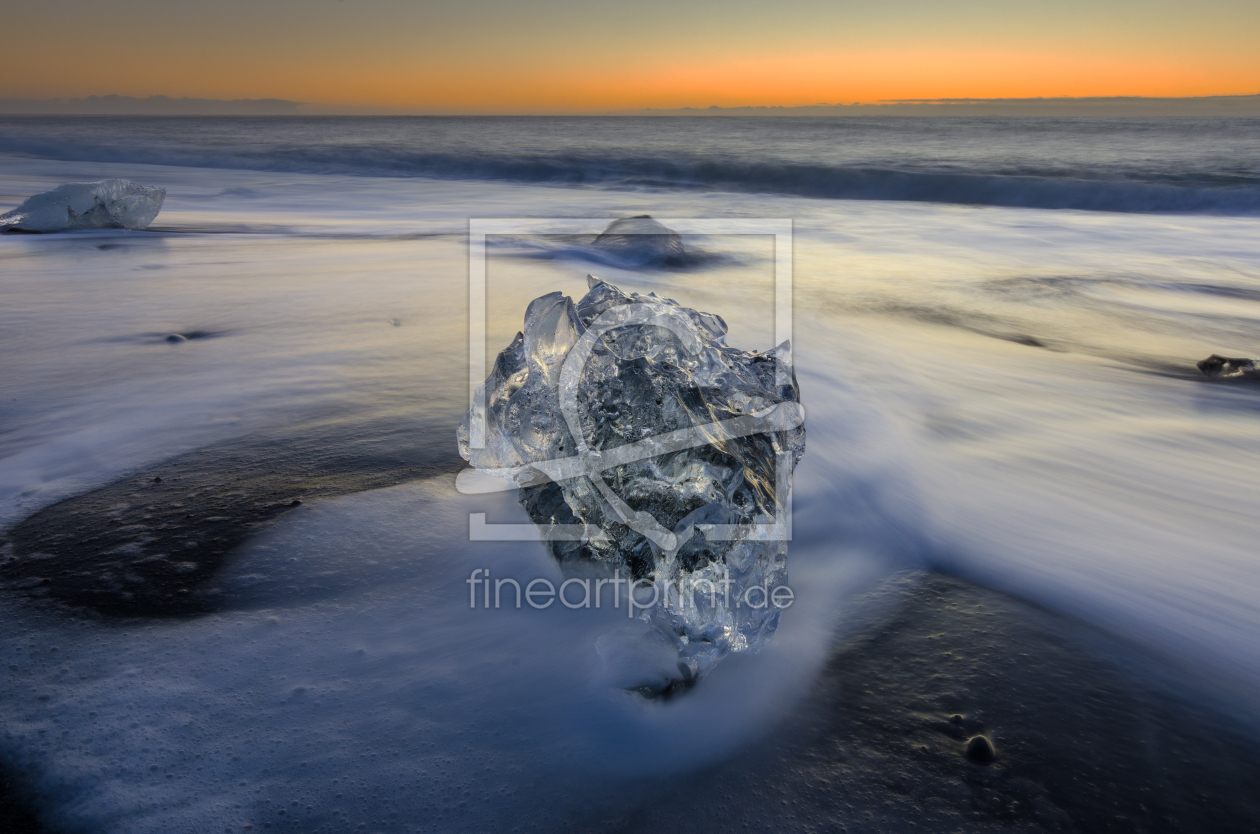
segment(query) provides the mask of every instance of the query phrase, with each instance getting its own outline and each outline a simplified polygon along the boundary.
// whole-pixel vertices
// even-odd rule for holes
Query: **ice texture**
[[[548,542],[563,567],[588,575],[592,565],[656,583],[659,599],[641,614],[678,654],[678,680],[694,680],[729,652],[757,652],[776,630],[782,609],[765,601],[763,594],[787,583],[787,545],[782,520],[793,469],[804,453],[803,413],[787,342],[768,352],[747,352],[725,345],[726,324],[719,316],[683,307],[669,299],[628,293],[588,275],[589,292],[577,303],[556,291],[529,304],[523,330],[497,358],[493,370],[458,430],[459,453],[476,469],[514,482],[523,506],[541,529],[578,531]],[[473,441],[479,425],[484,425],[484,445]]]
[[[165,189],[140,185],[129,180],[115,178],[88,183],[69,183],[29,198],[15,209],[0,216],[0,230],[36,232],[53,232],[88,229],[115,228],[137,230],[146,229],[160,211],[165,197]]]
[[[616,219],[593,241],[595,247],[630,262],[645,265],[680,265],[686,262],[688,256],[679,234],[655,220],[649,214]]]

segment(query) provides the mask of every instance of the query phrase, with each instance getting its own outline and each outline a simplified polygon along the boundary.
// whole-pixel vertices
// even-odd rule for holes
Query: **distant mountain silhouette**
[[[1260,117],[1260,95],[1167,98],[1128,96],[1124,97],[957,99],[886,100],[868,103],[810,105],[806,106],[763,106],[654,109],[619,111],[617,115],[722,116],[961,116],[984,117],[1016,116],[1067,117],[1148,116],[1223,116]]]
[[[905,116],[1034,117],[1260,117],[1260,94],[1252,95],[1185,97],[1143,97],[969,98],[890,100],[863,103],[786,106],[693,107],[607,111],[590,115],[719,117],[726,116]],[[0,99],[0,115],[230,115],[249,116],[341,114],[367,115],[380,114],[401,115],[426,113],[424,109],[311,105],[280,99],[250,99],[222,100],[152,96],[148,98],[108,95],[69,99]]]
[[[146,98],[112,95],[70,99],[0,99],[0,114],[7,115],[297,115],[301,103],[277,99],[252,99],[220,100],[153,96]]]

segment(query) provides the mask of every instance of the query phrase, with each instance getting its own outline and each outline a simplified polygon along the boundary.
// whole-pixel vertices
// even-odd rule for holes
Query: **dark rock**
[[[967,758],[974,762],[981,763],[988,763],[994,760],[995,754],[994,748],[990,740],[984,736],[979,735],[970,739],[967,744],[966,753]]]
[[[1197,367],[1205,376],[1222,379],[1239,379],[1260,380],[1260,369],[1255,366],[1253,360],[1246,358],[1231,358],[1215,354],[1197,363]]]
[[[171,334],[166,337],[165,342],[173,344],[182,343],[187,341],[186,337],[180,334]]]

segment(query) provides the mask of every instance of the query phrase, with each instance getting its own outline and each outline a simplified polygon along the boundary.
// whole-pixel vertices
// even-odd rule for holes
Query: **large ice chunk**
[[[39,232],[52,232],[87,229],[116,228],[138,230],[147,228],[160,211],[165,197],[165,189],[140,185],[128,180],[117,178],[88,183],[70,183],[31,197],[13,210],[0,216],[0,230]]]
[[[679,234],[646,214],[616,219],[593,241],[593,246],[631,263],[643,265],[683,265],[689,258]]]
[[[558,291],[534,300],[527,309],[524,329],[499,356],[477,402],[457,430],[460,454],[481,472],[508,479],[520,489],[520,500],[537,525],[569,535],[549,537],[552,550],[563,566],[589,574],[592,563],[641,581],[641,601],[657,600],[641,613],[679,655],[677,680],[693,680],[728,652],[756,652],[775,631],[783,607],[766,598],[787,581],[783,511],[794,467],[804,453],[803,415],[787,342],[767,353],[747,352],[725,345],[726,325],[719,316],[683,307],[669,299],[627,293],[590,275],[588,294],[576,304]]]

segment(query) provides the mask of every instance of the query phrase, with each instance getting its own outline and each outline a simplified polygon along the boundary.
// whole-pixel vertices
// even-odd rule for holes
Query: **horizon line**
[[[141,98],[114,94],[67,98],[0,98],[0,116],[71,115],[308,116],[548,116],[555,115],[584,116],[764,114],[855,115],[911,115],[955,113],[961,115],[1001,115],[998,110],[1015,115],[1068,115],[1074,108],[1086,115],[1104,115],[1103,110],[1116,110],[1115,115],[1174,115],[1179,111],[1189,115],[1260,116],[1260,92],[1255,93],[1190,96],[1146,96],[1142,95],[1078,96],[912,98],[796,105],[764,104],[624,108],[614,109],[510,108],[454,110],[446,108],[303,102],[277,98],[210,99],[156,95]]]

